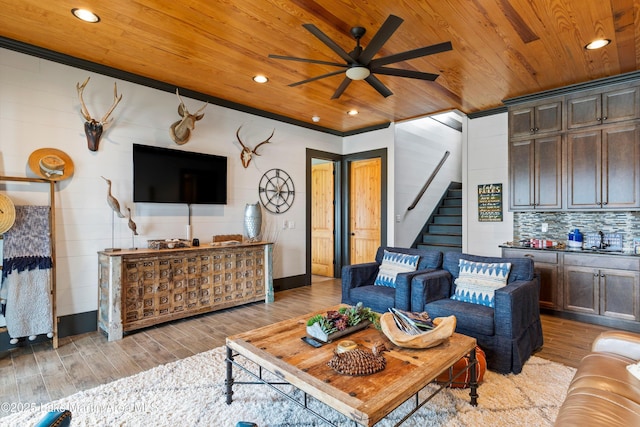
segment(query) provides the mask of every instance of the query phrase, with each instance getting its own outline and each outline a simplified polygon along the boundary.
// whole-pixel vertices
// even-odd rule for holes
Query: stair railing
[[[443,156],[439,163],[434,170],[420,191],[411,205],[407,209],[407,211],[413,210],[417,205],[431,183],[439,171],[450,154],[450,152],[446,151]]]

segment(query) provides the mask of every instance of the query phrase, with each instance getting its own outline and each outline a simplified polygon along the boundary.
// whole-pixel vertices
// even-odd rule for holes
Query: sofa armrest
[[[640,335],[634,333],[623,331],[604,331],[594,341],[592,345],[592,352],[603,352],[614,353],[640,362]]]
[[[539,278],[535,277],[533,280],[525,281],[517,281],[495,291],[495,296],[494,300],[495,304],[494,321],[496,335],[505,336],[512,338],[518,337],[522,331],[530,325],[533,319],[539,318]]]
[[[370,263],[366,263],[343,266],[341,275],[342,283],[342,303],[351,303],[350,300],[349,293],[351,289],[361,286],[373,285],[374,282],[379,270],[379,265],[375,261]]]
[[[447,270],[435,270],[428,273],[419,274],[413,277],[411,284],[411,298],[410,303],[411,311],[418,312],[424,311],[425,304],[433,301],[450,297],[452,285],[452,276]]]
[[[396,277],[396,286],[394,307],[406,311],[411,311],[411,289],[413,278],[417,276],[435,271],[437,271],[431,267],[430,269],[418,270],[411,272],[398,273]]]

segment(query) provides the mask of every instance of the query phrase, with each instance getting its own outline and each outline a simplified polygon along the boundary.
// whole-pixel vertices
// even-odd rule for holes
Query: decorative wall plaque
[[[488,184],[478,185],[478,222],[503,222],[503,188],[501,183],[498,184]]]

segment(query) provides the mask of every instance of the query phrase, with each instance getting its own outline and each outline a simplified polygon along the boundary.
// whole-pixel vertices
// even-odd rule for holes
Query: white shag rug
[[[207,426],[234,427],[238,421],[251,421],[260,426],[322,426],[327,424],[281,396],[264,385],[235,385],[232,405],[226,405],[225,388],[225,347],[221,347],[75,394],[30,411],[19,412],[0,419],[0,426],[32,426],[50,409],[64,408],[73,411],[72,426]],[[521,375],[502,375],[487,371],[479,390],[478,407],[469,405],[469,389],[445,389],[406,421],[402,426],[450,426],[459,427],[492,426],[552,426],[576,369],[533,356],[525,365]],[[310,398],[309,405],[338,426],[354,426],[353,422],[333,410]],[[394,425],[413,407],[414,399],[409,400],[376,425],[382,427]],[[234,368],[235,381],[251,380]],[[289,386],[281,386],[288,391],[293,391],[298,398],[302,398],[302,393]]]

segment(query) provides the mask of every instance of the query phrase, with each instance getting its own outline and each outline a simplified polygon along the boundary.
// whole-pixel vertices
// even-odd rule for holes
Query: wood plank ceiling
[[[473,113],[502,106],[505,99],[637,70],[640,63],[640,0],[403,0],[367,2],[352,0],[186,0],[182,1],[126,0],[0,0],[0,37],[21,42],[104,65],[203,94],[202,99],[211,96],[286,118],[346,134],[362,129],[452,109]],[[309,22],[316,26],[349,53],[356,44],[349,31],[354,25],[368,28],[361,45],[366,46],[390,13],[405,20],[374,58],[451,40],[454,50],[391,65],[398,68],[441,74],[435,82],[388,76],[377,76],[394,94],[385,99],[364,81],[354,81],[339,99],[330,99],[345,75],[329,77],[292,88],[289,84],[336,70],[331,66],[270,59],[267,54],[287,55],[333,62],[343,62],[334,52],[301,26]],[[102,18],[98,24],[82,23],[69,13],[74,7],[90,8]],[[583,47],[595,38],[609,38],[613,42],[602,50],[588,51]],[[262,86],[251,81],[255,74],[265,74],[271,80]],[[345,113],[354,107],[361,113],[353,117]],[[314,115],[321,117],[317,124],[311,123]]]

